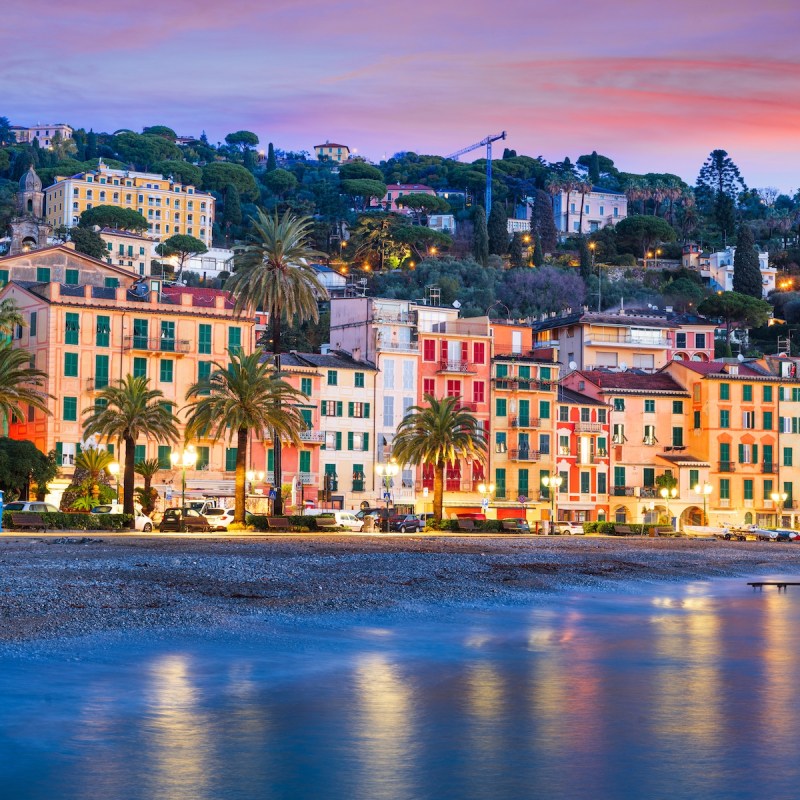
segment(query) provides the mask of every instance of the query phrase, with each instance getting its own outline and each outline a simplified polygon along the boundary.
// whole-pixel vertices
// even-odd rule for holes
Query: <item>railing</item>
[[[417,342],[410,342],[381,341],[377,349],[384,350],[388,349],[392,350],[416,352],[420,349]]]
[[[640,487],[640,498],[656,498],[658,495],[656,487],[646,487],[642,486],[644,487]]]
[[[601,343],[620,344],[628,344],[649,347],[665,347],[669,346],[669,339],[666,337],[647,337],[637,336],[630,334],[593,334],[589,333],[585,339],[585,344]]]
[[[100,391],[109,385],[109,380],[103,379],[90,378],[86,380],[86,391],[91,393],[96,391]]]
[[[720,498],[719,501],[719,506],[722,508],[729,508],[731,503],[730,499],[728,498]]]
[[[447,360],[440,362],[439,372],[460,373],[471,373],[476,371],[473,365],[471,365],[468,361],[456,360]]]
[[[579,422],[575,424],[574,432],[579,433],[602,433],[602,424],[598,422]]]
[[[718,472],[734,472],[735,466],[733,461],[719,461],[718,464]]]
[[[538,461],[540,458],[540,452],[536,450],[526,449],[513,449],[509,451],[509,456],[511,461]]]
[[[315,473],[311,473],[299,472],[298,475],[301,484],[306,485],[312,485],[316,484],[317,480],[317,476]]]
[[[189,353],[191,348],[191,340],[180,340],[173,338],[150,337],[138,336],[126,336],[124,340],[124,350],[142,350],[152,352],[157,352],[185,354]]]
[[[620,496],[631,497],[636,496],[633,487],[614,486],[612,491],[613,496]]]
[[[777,472],[777,464],[764,462],[762,465],[762,473],[768,474],[772,474]]]
[[[313,430],[309,429],[300,432],[299,437],[303,442],[314,443],[324,443],[325,439],[325,432],[320,430]]]
[[[576,461],[577,465],[590,465],[596,463],[596,459],[594,455],[590,455],[586,457],[582,457],[579,455]]]
[[[530,417],[526,417],[514,416],[510,418],[510,424],[512,428],[539,428],[541,423],[540,418]]]

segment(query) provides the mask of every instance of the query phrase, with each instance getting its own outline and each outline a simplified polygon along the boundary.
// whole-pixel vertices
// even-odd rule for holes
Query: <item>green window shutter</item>
[[[336,416],[338,417],[342,417],[343,415],[343,402],[341,401],[336,401]]]
[[[159,344],[160,350],[170,352],[174,351],[176,347],[175,330],[175,322],[171,321],[162,321],[160,329],[160,340]]]
[[[773,426],[773,412],[763,412],[763,430],[772,430]]]
[[[645,413],[655,413],[655,400],[651,399],[645,399],[644,404],[644,409]]]
[[[157,456],[160,469],[171,469],[171,447],[167,445],[158,445]]]
[[[79,285],[79,270],[75,269],[66,269],[65,274],[65,283],[68,285]]]
[[[311,473],[311,451],[300,451],[299,456],[299,471],[305,473]]]
[[[353,464],[353,484],[352,491],[364,491],[364,464]]]
[[[146,460],[146,445],[142,444],[136,444],[134,450],[134,462],[138,463]]]
[[[689,472],[689,480],[690,487],[693,491],[695,489],[693,488],[699,484],[699,470],[695,469],[691,469]]]
[[[743,483],[743,495],[745,500],[753,500],[753,479],[745,479]]]
[[[115,452],[115,446],[113,443],[109,443],[107,444],[106,445],[106,449],[108,453],[112,456],[114,456]]]
[[[503,468],[499,468],[495,470],[495,475],[496,497],[505,498],[506,494],[506,470]]]
[[[773,387],[770,385],[763,385],[763,398],[764,402],[772,402],[773,398]]]
[[[342,450],[342,431],[335,431],[335,450]]]
[[[50,268],[46,267],[37,267],[36,273],[37,275],[36,281],[42,283],[49,283],[51,279],[51,273]]]
[[[5,269],[0,269],[0,285],[5,286],[9,281],[9,270]]]
[[[133,321],[133,347],[137,349],[149,349],[149,327],[147,319],[135,319]]]
[[[96,355],[95,360],[95,388],[99,389],[108,386],[110,373],[109,366],[109,356],[105,355]]]
[[[338,372],[335,370],[327,370],[327,385],[332,386],[338,386]]]
[[[651,487],[655,486],[655,468],[643,468],[643,485],[646,487]]]
[[[730,479],[720,479],[720,483],[719,494],[721,499],[730,499]]]
[[[271,447],[267,452],[267,472],[271,473],[274,472],[274,451]]]
[[[597,476],[597,490],[598,494],[607,494],[607,474],[598,471]]]
[[[720,410],[720,428],[726,429],[730,427],[730,412],[727,410]]]
[[[673,401],[672,408],[673,414],[683,414],[683,401]]]
[[[550,401],[540,400],[539,403],[539,415],[540,419],[550,419]]]
[[[363,435],[362,439],[363,443],[363,450],[365,451],[369,450],[369,433],[365,432]]]
[[[105,277],[104,284],[105,288],[115,288],[113,289],[119,288],[119,278]]]
[[[63,399],[63,421],[77,421],[77,398],[65,396]]]
[[[746,384],[742,386],[742,398],[744,402],[752,402],[753,394],[753,389],[752,385]]]
[[[354,404],[351,400],[351,402],[348,402],[348,417],[352,418],[354,415]]]
[[[228,328],[228,349],[231,350],[238,351],[241,347],[241,328],[237,326],[233,326]]]
[[[502,378],[507,377],[508,373],[508,365],[504,364],[496,364],[496,378]]]
[[[201,470],[205,469],[209,466],[210,460],[210,448],[207,446],[196,447],[197,457],[196,469]]]
[[[527,468],[518,469],[518,494],[521,495],[527,496],[529,491],[529,472]]]
[[[720,443],[719,449],[720,457],[720,462],[730,462],[730,444],[726,443]]]
[[[364,403],[363,406],[363,415],[366,419],[370,418],[370,403]]]
[[[75,345],[79,344],[79,336],[80,326],[79,321],[80,317],[78,313],[67,312],[65,316],[66,317],[65,332],[65,344]]]
[[[300,414],[304,422],[305,427],[309,430],[312,426],[312,411],[309,409],[301,409]]]
[[[763,445],[763,458],[764,464],[772,465],[774,463],[773,458],[773,445]],[[756,459],[753,460],[756,461]]]
[[[621,466],[614,466],[614,487],[626,487],[626,468]]]
[[[580,492],[584,494],[590,493],[591,489],[591,476],[589,472],[580,472]]]
[[[199,324],[198,329],[198,350],[199,354],[212,354],[212,328],[211,324]]]
[[[99,315],[96,320],[96,346],[101,347],[108,347],[110,344],[110,317],[105,315]]]
[[[173,361],[170,359],[160,359],[160,382],[170,383],[173,382]]]
[[[726,383],[721,383],[719,392],[720,400],[730,400],[730,385]]]
[[[143,357],[134,357],[133,362],[133,377],[147,377],[147,359]]]
[[[496,416],[501,417],[507,416],[507,401],[502,398],[496,398]]]
[[[765,479],[763,482],[763,499],[770,499],[770,495],[773,490],[773,479]]]
[[[744,445],[739,443],[738,448],[738,460],[739,464],[744,463],[745,454],[744,449]]]
[[[347,433],[347,449],[349,450],[353,450],[354,439],[354,435],[352,431],[351,431]]]
[[[791,447],[784,447],[783,452],[783,462],[784,466],[792,466],[793,464],[792,452],[793,452]]]
[[[301,378],[301,392],[307,396],[310,396],[312,392],[312,379],[308,378]]]
[[[355,372],[354,380],[354,384],[356,388],[364,388],[365,384],[365,373],[361,372]]]
[[[697,430],[701,427],[701,411],[693,411],[693,428]]]
[[[36,311],[32,311],[30,314],[29,327],[29,332],[31,337],[35,337],[37,334],[37,316],[38,316]]]
[[[59,466],[63,463],[63,443],[58,440],[55,444],[56,455],[56,459]]]
[[[238,448],[226,448],[225,455],[225,470],[229,472],[235,471],[236,467],[236,463],[238,451]]]

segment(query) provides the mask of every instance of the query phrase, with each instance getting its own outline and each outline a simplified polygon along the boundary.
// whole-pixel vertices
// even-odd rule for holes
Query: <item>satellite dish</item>
[[[620,365],[620,369],[624,372],[628,370],[628,367],[627,362],[622,361]]]
[[[742,353],[739,353],[738,357],[737,355],[737,359],[741,364],[745,359],[745,358]]]
[[[462,304],[457,300],[455,300],[452,304],[453,307],[458,310],[459,309],[460,309]]]
[[[571,371],[575,371],[577,368],[577,363],[573,360],[574,361],[570,361],[568,366]]]

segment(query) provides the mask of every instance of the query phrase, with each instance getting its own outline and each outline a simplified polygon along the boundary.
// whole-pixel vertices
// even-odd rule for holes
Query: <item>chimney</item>
[[[361,359],[361,353],[362,355],[361,347],[354,347],[352,350],[351,357],[352,355],[353,360],[360,361]]]

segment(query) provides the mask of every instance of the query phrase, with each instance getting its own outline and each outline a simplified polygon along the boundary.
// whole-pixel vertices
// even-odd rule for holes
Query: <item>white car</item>
[[[208,507],[205,511],[201,512],[207,519],[212,530],[223,531],[227,530],[229,525],[234,521],[234,510],[220,507]]]
[[[135,513],[135,530],[145,532],[150,532],[154,529],[152,520],[141,512],[140,508],[136,508]],[[124,513],[122,504],[114,503],[109,504],[99,505],[91,509],[91,513],[98,514],[120,514]]]
[[[566,521],[560,521],[555,524],[555,532],[564,535],[583,535],[585,532],[582,522]]]
[[[11,512],[57,513],[59,509],[52,505],[44,502],[36,501],[14,501],[4,505],[3,510]]]

